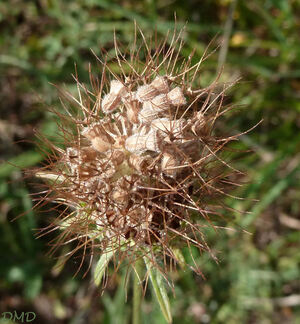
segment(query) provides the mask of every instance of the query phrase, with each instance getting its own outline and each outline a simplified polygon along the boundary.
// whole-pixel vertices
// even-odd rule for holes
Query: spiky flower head
[[[64,144],[63,148],[50,144],[53,152],[48,158],[48,164],[37,172],[38,176],[45,178],[48,185],[48,192],[44,199],[67,207],[52,225],[61,230],[58,243],[78,240],[78,247],[89,248],[91,256],[102,255],[100,278],[110,258],[118,265],[125,259],[132,265],[138,258],[144,258],[145,262],[166,272],[170,264],[183,262],[179,252],[181,247],[194,245],[201,250],[210,251],[205,239],[204,223],[209,221],[210,215],[218,214],[218,206],[214,202],[225,193],[224,188],[228,175],[224,168],[233,171],[222,158],[225,145],[236,137],[223,138],[214,134],[216,119],[224,113],[223,98],[227,86],[219,84],[216,79],[209,87],[200,88],[201,64],[207,56],[206,52],[201,60],[195,63],[192,54],[186,60],[179,57],[182,46],[182,32],[175,32],[160,43],[145,39],[141,32],[142,44],[135,40],[132,48],[127,52],[122,52],[115,39],[115,55],[113,59],[99,60],[102,68],[99,80],[90,72],[91,87],[87,88],[77,80],[78,96],[69,95],[71,104],[76,106],[76,111],[65,106],[66,114],[57,113],[61,121]]]

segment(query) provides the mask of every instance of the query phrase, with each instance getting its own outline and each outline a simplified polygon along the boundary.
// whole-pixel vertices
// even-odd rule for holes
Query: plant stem
[[[233,0],[230,5],[227,19],[224,28],[223,39],[223,43],[220,50],[219,54],[218,63],[218,73],[221,70],[226,60],[226,58],[228,50],[230,36],[232,31],[233,21],[234,12],[236,7],[237,1],[238,0]]]
[[[135,269],[133,273],[134,274],[133,291],[133,307],[132,324],[140,324],[141,322],[141,308],[142,294],[142,290],[141,281],[142,283],[141,275],[143,267],[143,263],[142,260],[138,259],[135,263]]]

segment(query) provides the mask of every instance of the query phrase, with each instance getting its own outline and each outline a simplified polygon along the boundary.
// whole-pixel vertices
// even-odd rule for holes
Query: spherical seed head
[[[116,59],[118,66],[127,65],[122,71],[129,71],[128,75],[121,74],[116,81],[115,76],[103,77],[100,86],[79,94],[78,114],[70,116],[68,111],[64,119],[69,120],[70,128],[64,128],[65,149],[58,149],[53,145],[54,156],[49,156],[49,164],[43,172],[44,177],[49,180],[49,193],[44,200],[52,199],[57,203],[66,206],[70,211],[68,216],[61,215],[53,226],[62,228],[66,242],[78,238],[84,246],[88,245],[92,249],[103,252],[112,251],[119,257],[114,259],[121,261],[128,256],[132,258],[147,254],[155,266],[161,260],[169,259],[178,262],[173,248],[195,245],[200,250],[210,251],[205,241],[202,223],[212,214],[219,214],[219,204],[213,205],[211,201],[216,201],[225,193],[224,185],[229,175],[222,172],[223,168],[228,167],[228,163],[221,159],[226,143],[236,138],[232,136],[228,139],[214,136],[214,129],[217,118],[223,114],[222,101],[224,93],[217,94],[216,81],[207,87],[207,91],[194,84],[199,72],[199,65],[191,66],[175,61],[180,55],[173,55],[175,51],[175,43],[173,50],[160,48],[154,50],[154,54],[145,47],[144,53],[139,47],[134,55],[130,55],[130,62]],[[111,78],[109,93],[105,94],[99,91],[108,88],[106,82]],[[72,136],[72,130],[75,124],[77,129]],[[149,56],[144,60],[143,53]],[[87,87],[78,87],[79,91]],[[60,179],[53,183],[53,178]],[[165,264],[166,272],[169,267]],[[105,70],[104,75],[110,72]]]

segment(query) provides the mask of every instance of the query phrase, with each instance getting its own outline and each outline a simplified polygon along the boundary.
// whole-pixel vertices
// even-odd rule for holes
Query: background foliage
[[[126,44],[132,40],[135,20],[148,36],[155,28],[161,37],[173,26],[175,11],[179,28],[188,20],[184,56],[195,48],[195,57],[200,58],[209,42],[215,36],[217,45],[223,39],[222,48],[228,48],[222,79],[226,82],[241,76],[241,80],[230,92],[226,102],[240,108],[237,114],[228,116],[223,126],[228,133],[244,131],[263,119],[257,128],[243,137],[235,147],[255,151],[251,154],[237,155],[234,165],[248,173],[244,186],[234,194],[248,198],[244,200],[227,200],[231,207],[246,212],[242,214],[233,212],[226,225],[237,230],[207,230],[208,241],[219,256],[219,265],[207,255],[194,255],[206,278],[197,277],[189,271],[179,271],[174,274],[176,298],[171,301],[175,323],[300,323],[300,245],[299,241],[300,219],[300,116],[300,49],[299,45],[300,23],[300,2],[296,0],[237,1],[232,20],[229,14],[232,4],[231,0],[155,0],[127,1],[81,0],[75,1],[41,0],[31,1],[12,0],[0,2],[0,156],[0,254],[0,311],[34,311],[37,315],[36,323],[128,323],[130,316],[130,302],[124,303],[125,296],[121,273],[109,285],[103,296],[91,283],[89,275],[83,279],[81,273],[73,278],[79,262],[75,257],[63,267],[55,267],[57,260],[46,255],[51,237],[35,239],[33,230],[47,225],[53,213],[35,214],[31,212],[13,222],[13,218],[32,207],[30,194],[34,192],[33,180],[23,181],[23,172],[6,161],[25,168],[42,163],[42,157],[34,143],[34,130],[38,129],[51,137],[56,131],[56,125],[46,106],[59,106],[57,91],[50,83],[73,91],[75,83],[72,78],[75,62],[81,81],[88,82],[88,64],[98,68],[90,49],[100,54],[100,47],[109,52],[113,46],[113,30],[117,33],[119,40]],[[164,323],[156,303],[147,294],[143,307],[144,323]],[[205,64],[204,81],[214,76],[222,59],[217,52]],[[228,42],[222,35],[231,22],[232,30]],[[60,254],[68,252],[62,247]]]

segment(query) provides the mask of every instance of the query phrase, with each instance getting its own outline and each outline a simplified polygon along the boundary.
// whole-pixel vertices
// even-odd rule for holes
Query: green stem
[[[133,273],[134,274],[133,291],[133,307],[132,324],[140,324],[141,322],[141,310],[142,292],[142,288],[141,284],[142,280],[141,274],[142,275],[143,264],[142,260],[136,260],[135,265],[135,269]]]

